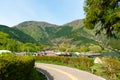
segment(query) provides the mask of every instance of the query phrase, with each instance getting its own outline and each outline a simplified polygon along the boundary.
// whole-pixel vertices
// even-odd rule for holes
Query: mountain
[[[8,27],[9,26],[1,25],[0,26],[0,31],[5,33],[9,34],[10,38],[12,38],[16,40],[18,40],[22,42],[32,42],[32,43],[36,42],[33,38],[21,31],[17,29]]]
[[[58,26],[56,25],[44,22],[29,21],[27,21],[22,23],[21,23],[16,26],[15,26],[11,29],[15,29],[23,32],[33,38],[37,43],[48,44],[50,43],[50,39],[49,41],[50,37],[49,39],[50,35],[54,34],[57,29]]]
[[[44,22],[28,21],[21,23],[11,28],[14,29],[18,30],[28,35],[34,39],[37,43],[52,45],[53,45],[64,42],[65,43],[70,43],[75,45],[77,44],[96,43],[96,41],[92,40],[91,36],[92,38],[92,36],[83,26],[83,21],[81,20],[78,20],[71,22],[61,26],[56,25]]]
[[[75,20],[66,24],[62,25],[65,26],[70,26],[75,28],[73,29],[76,29],[84,26],[83,20],[81,19],[79,20]]]
[[[10,35],[10,37],[16,40],[18,40],[25,43],[39,43],[45,45],[56,45],[65,43],[68,44],[77,46],[78,44],[78,46],[88,44],[98,44],[98,41],[102,41],[104,43],[109,39],[105,38],[104,38],[103,34],[101,37],[97,37],[95,36],[93,31],[91,30],[89,30],[84,27],[83,20],[76,20],[71,22],[70,22],[61,26],[55,25],[56,24],[52,24],[45,22],[29,21],[27,21],[23,22],[17,25],[12,27],[13,28],[4,25],[0,25],[0,31],[1,31]],[[120,49],[120,45],[116,45],[120,43],[120,39],[116,40],[117,39],[111,39],[109,45],[116,49]],[[104,45],[103,43],[102,45]]]

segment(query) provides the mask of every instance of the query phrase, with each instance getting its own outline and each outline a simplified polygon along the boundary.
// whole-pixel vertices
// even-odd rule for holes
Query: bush
[[[53,63],[57,64],[55,63],[65,65],[77,68],[84,70],[91,71],[91,66],[93,66],[94,62],[93,64],[93,59],[80,57],[81,58],[74,58],[66,57],[62,57],[56,56],[58,57],[52,56],[39,56],[41,57],[36,57],[36,61],[45,62],[49,63]]]
[[[104,77],[108,80],[120,80],[120,63],[119,58],[113,57],[104,57],[102,58],[101,58],[103,62],[103,64],[96,64],[92,67],[94,71],[94,74],[96,74]]]
[[[89,50],[92,52],[102,52],[102,48],[100,46],[96,45],[91,45],[93,46],[89,46]]]
[[[89,48],[85,46],[81,46],[80,48],[80,52],[88,52],[89,50]]]
[[[29,80],[30,75],[34,67],[34,63],[35,61],[33,57],[27,56],[17,56],[10,54],[1,54],[0,57],[0,80]]]
[[[110,79],[114,79],[119,78],[120,80],[120,61],[116,59],[110,58],[104,58],[104,68],[105,72]]]

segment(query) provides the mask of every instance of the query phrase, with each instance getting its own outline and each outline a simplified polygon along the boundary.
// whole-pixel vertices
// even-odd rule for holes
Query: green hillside
[[[16,40],[23,42],[32,42],[32,43],[36,42],[33,38],[21,31],[17,29],[8,27],[9,26],[1,25],[0,26],[0,31],[4,32],[5,33],[9,34],[10,37]]]
[[[77,46],[89,44],[98,44],[97,40],[98,41],[103,43],[98,43],[103,46],[104,46],[104,44],[108,39],[105,37],[104,39],[104,35],[100,36],[101,37],[97,37],[94,35],[94,31],[89,30],[84,27],[83,20],[75,20],[75,21],[67,23],[67,24],[60,26],[44,22],[31,21],[27,21],[19,24],[11,28],[3,25],[0,25],[0,31],[1,31],[10,35],[11,38],[25,43],[38,43],[44,45],[59,45],[64,43],[65,44],[70,44],[71,46],[73,45]],[[117,45],[116,44],[120,43],[120,42],[119,38],[118,40],[114,39],[111,39],[109,43],[109,47],[110,46],[115,49],[120,49],[120,45],[115,46]]]
[[[75,28],[73,29],[76,29],[84,26],[83,20],[81,19],[77,20],[75,20],[64,25],[62,26],[70,26]]]
[[[15,52],[24,52],[22,51],[31,52],[39,51],[45,46],[43,46],[39,44],[27,43],[23,43],[12,38],[10,38],[9,34],[5,33],[0,31],[0,50],[9,50]]]
[[[72,22],[71,22],[62,26],[59,26],[44,22],[29,21],[21,23],[13,27],[13,29],[17,29],[21,31],[22,32],[23,32],[31,37],[36,41],[37,41],[37,43],[45,44],[49,45],[53,45],[54,43],[58,43],[55,40],[64,39],[64,41],[62,42],[68,43],[72,43],[73,41],[77,41],[77,44],[73,44],[76,45],[80,42],[83,44],[90,43],[95,43],[95,41],[90,38],[92,35],[87,33],[85,29],[83,29],[83,24],[82,20],[77,20]]]
[[[53,31],[56,31],[56,25],[51,24],[44,22],[38,22],[32,21],[28,21],[26,22],[21,23],[18,25],[13,27],[13,29],[16,29],[21,31],[33,38],[37,43],[46,44],[50,44],[49,35],[51,35],[55,32]]]

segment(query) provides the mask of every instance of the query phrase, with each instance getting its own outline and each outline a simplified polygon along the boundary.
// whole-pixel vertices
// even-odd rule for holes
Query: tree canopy
[[[120,35],[120,0],[85,0],[85,4],[84,8],[86,16],[85,20],[84,21],[85,26],[90,29],[94,29],[96,33],[96,34],[100,34],[103,33],[107,35],[109,37],[119,37]]]
[[[39,51],[44,48],[44,46],[39,44],[27,43],[23,43],[19,41],[15,40],[11,38],[10,37],[7,33],[4,33],[0,31],[0,49],[2,50],[6,49],[4,50],[9,50],[15,52],[24,52],[22,51],[29,52],[34,52]]]

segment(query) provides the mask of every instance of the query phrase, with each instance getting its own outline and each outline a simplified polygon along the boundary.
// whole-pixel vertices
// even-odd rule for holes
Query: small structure
[[[45,56],[58,56],[55,54],[48,54]]]
[[[96,57],[94,61],[94,63],[101,64],[103,63],[101,59],[98,57]]]
[[[0,50],[0,54],[5,53],[11,53],[11,51],[7,50]]]
[[[77,52],[73,53],[77,55],[79,55],[83,53]]]
[[[45,51],[47,57],[48,56],[57,56],[54,51],[50,50],[49,51]]]
[[[21,52],[16,54],[22,56],[27,54],[27,52]]]
[[[63,53],[61,52],[55,52],[56,55],[61,55]]]

